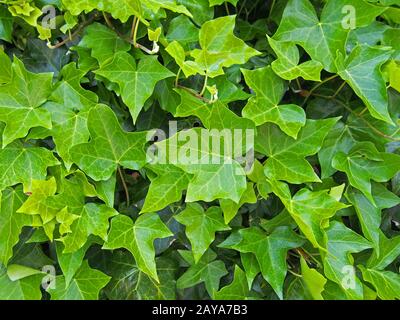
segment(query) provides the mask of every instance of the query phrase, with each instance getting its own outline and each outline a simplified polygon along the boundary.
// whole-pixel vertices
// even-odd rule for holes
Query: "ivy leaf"
[[[345,54],[345,46],[348,34],[352,27],[361,27],[367,25],[383,12],[385,8],[372,5],[360,0],[328,0],[322,11],[320,20],[313,5],[307,0],[289,0],[283,14],[281,22],[274,38],[276,40],[296,43],[304,48],[314,61],[322,63],[325,69],[330,72],[336,72],[335,60],[338,52]],[[343,14],[343,8],[349,8],[349,6],[355,10],[356,18],[351,20],[352,16],[347,15],[345,10]]]
[[[142,8],[139,0],[123,0],[117,3],[111,0],[62,0],[63,6],[68,9],[70,13],[74,16],[78,16],[82,11],[90,12],[96,9],[107,12],[111,13],[115,19],[119,19],[121,22],[125,22],[133,15],[137,16],[141,18],[142,16]]]
[[[241,253],[240,255],[242,264],[245,271],[248,284],[248,287],[251,288],[255,279],[257,275],[261,272],[259,262],[258,264],[257,258],[254,254],[250,253]]]
[[[352,188],[349,188],[346,193],[346,197],[353,205],[355,209],[365,237],[374,244],[374,248],[378,256],[380,255],[380,235],[381,231],[380,228],[382,220],[381,217],[381,210],[394,207],[400,203],[400,198],[388,190],[380,184],[374,183],[372,186],[371,193],[375,201],[375,205],[371,203],[369,199],[356,189]]]
[[[321,294],[324,290],[325,285],[327,282],[326,278],[317,271],[315,269],[309,268],[308,264],[307,263],[303,257],[301,257],[300,262],[301,264],[302,280],[310,293],[314,300],[324,300],[322,294]]]
[[[332,161],[336,154],[341,153],[348,154],[348,153],[357,141],[355,139],[351,131],[349,126],[339,121],[334,128],[329,132],[325,140],[321,149],[318,154],[319,161],[321,165],[321,169],[322,171],[321,175],[323,179],[327,178],[333,175],[337,171],[332,166]]]
[[[96,71],[96,74],[106,78],[110,81],[118,84],[120,88],[123,101],[129,108],[134,122],[135,122],[146,101],[152,94],[158,81],[174,76],[174,74],[160,64],[155,56],[148,56],[144,57],[136,64],[135,59],[129,54],[125,52],[117,52],[110,63],[102,65],[100,69]]]
[[[261,272],[266,281],[270,284],[280,299],[283,299],[283,284],[287,272],[286,255],[289,250],[300,247],[304,242],[300,237],[287,227],[278,228],[268,235],[258,227],[251,227],[253,228],[241,229],[236,233],[230,236],[219,246],[225,248],[237,250],[242,253],[253,253],[256,257],[260,266]],[[246,284],[247,287],[247,279]]]
[[[64,276],[65,286],[68,287],[73,279],[74,276],[82,265],[84,258],[86,252],[91,244],[90,242],[87,242],[85,246],[76,251],[72,253],[63,253],[64,247],[61,242],[56,242],[56,251],[59,264]]]
[[[0,292],[0,300],[41,300],[42,294],[40,289],[40,285],[43,277],[44,276],[40,274],[36,274],[19,280],[13,281],[7,276],[7,271],[2,265],[0,273],[0,285],[2,289]]]
[[[21,187],[17,187],[15,190],[11,188],[7,188],[0,193],[0,262],[6,266],[13,253],[13,247],[18,243],[20,234],[24,226],[30,225],[31,220],[28,216],[18,213],[17,210],[22,204],[25,201],[26,197],[23,192]]]
[[[310,242],[317,248],[324,248],[325,230],[326,224],[329,223],[329,219],[335,215],[337,211],[347,207],[345,204],[339,202],[338,199],[333,196],[332,193],[339,190],[332,189],[329,194],[328,190],[313,192],[305,188],[300,190],[292,198],[288,187],[285,183],[275,181],[271,183],[273,192],[279,197],[286,208],[301,230]],[[340,200],[344,185],[340,187],[340,193],[339,200]]]
[[[396,273],[388,271],[376,271],[378,270],[364,268],[363,266],[360,266],[364,280],[372,284],[377,291],[379,298],[383,300],[393,300],[400,299],[400,275]]]
[[[4,5],[0,5],[0,39],[6,41],[11,42],[12,37],[13,17]]]
[[[299,184],[306,182],[319,182],[320,180],[309,163],[305,158],[312,155],[316,154],[320,149],[326,136],[338,120],[338,118],[320,120],[307,120],[306,124],[299,133],[297,140],[284,134],[277,126],[269,124],[259,127],[256,139],[256,150],[269,157],[265,164],[265,173],[269,178],[279,180],[284,180],[290,183]]]
[[[177,167],[170,165],[155,165],[149,167],[151,171],[158,175],[152,179],[141,213],[152,212],[156,212],[162,210],[170,204],[179,201],[182,197],[183,191],[187,189],[191,176]],[[165,195],[162,197],[158,196],[161,194]]]
[[[24,191],[31,193],[29,197],[16,212],[39,217],[41,222],[44,224],[51,222],[55,217],[60,208],[56,208],[48,206],[46,201],[48,197],[53,195],[56,193],[57,187],[56,181],[54,177],[53,177],[48,180],[33,180],[30,187]]]
[[[129,252],[124,252],[117,250],[112,253],[111,252],[102,250],[98,255],[94,256],[92,260],[95,266],[107,271],[112,278],[103,291],[105,296],[111,300],[152,300],[156,298],[160,300],[171,300],[176,299],[176,286],[175,282],[177,263],[172,259],[162,257],[156,259],[157,269],[160,275],[160,283],[157,283],[155,280],[139,270],[132,256]]]
[[[50,286],[48,290],[52,300],[98,300],[100,290],[110,281],[110,277],[97,270],[90,268],[88,262],[85,260],[68,286],[66,283],[64,276],[57,276],[55,280],[56,284],[55,288],[53,290]]]
[[[290,136],[296,139],[300,130],[306,123],[306,116],[304,110],[300,107],[294,104],[286,105],[279,105],[280,102],[286,90],[286,83],[275,74],[270,66],[262,68],[253,71],[241,69],[248,86],[255,91],[256,97],[250,98],[243,111],[243,116],[254,121],[257,126],[270,122],[277,124],[281,130]]]
[[[277,41],[267,36],[269,44],[276,54],[278,59],[274,61],[271,65],[274,72],[280,77],[286,80],[293,80],[301,77],[306,80],[316,81],[320,81],[320,76],[323,66],[320,62],[311,60],[299,64],[300,60],[300,56],[299,51],[295,44],[288,42]]]
[[[47,168],[59,164],[58,160],[54,156],[51,151],[44,148],[24,146],[21,142],[15,141],[0,151],[0,190],[2,190],[6,187],[15,185],[21,183],[25,185],[30,185],[33,180],[37,180],[44,179],[47,175]]]
[[[257,202],[257,198],[255,193],[254,190],[254,184],[252,183],[247,183],[247,187],[240,200],[238,204],[233,201],[228,199],[221,199],[219,200],[220,204],[224,217],[225,224],[229,224],[230,221],[235,217],[238,212],[238,211],[245,203],[254,204]]]
[[[98,99],[96,94],[82,88],[80,82],[85,72],[77,69],[74,62],[65,66],[61,72],[62,80],[58,84],[49,99],[57,103],[48,102],[43,107],[48,110],[52,117],[53,128],[50,130],[56,145],[57,151],[64,161],[67,167],[70,168],[72,164],[72,160],[69,151],[73,146],[87,142],[89,138],[89,131],[87,127],[87,120],[90,109],[97,105]]]
[[[177,289],[184,289],[196,286],[200,283],[204,282],[207,292],[211,297],[215,291],[218,291],[220,283],[220,279],[224,276],[228,274],[224,264],[221,260],[216,260],[217,256],[212,250],[208,250],[201,258],[196,264],[190,251],[180,251],[181,256],[190,264],[190,267],[186,270],[184,274],[178,278],[177,283]]]
[[[103,245],[103,249],[111,249],[125,248],[132,253],[139,269],[154,279],[158,282],[159,280],[156,269],[155,258],[155,252],[153,244],[155,239],[164,238],[168,237],[172,235],[168,228],[163,223],[157,214],[149,213],[140,216],[134,223],[129,217],[120,215],[112,219],[111,225],[111,229],[109,232],[107,242]]]
[[[213,300],[245,300],[249,293],[249,289],[247,284],[246,275],[244,271],[237,266],[235,266],[234,277],[233,281],[228,285],[224,287],[219,291],[214,293]]]
[[[245,173],[239,162],[233,159],[232,151],[226,150],[224,155],[213,153],[212,144],[217,139],[221,144],[224,141],[223,136],[213,136],[212,131],[196,128],[187,131],[179,133],[169,139],[157,143],[158,157],[154,160],[160,162],[169,161],[186,172],[193,175],[188,187],[186,198],[186,202],[206,201],[210,202],[216,199],[230,199],[238,203],[246,187]],[[172,149],[172,152],[167,151]]]
[[[336,65],[338,70],[338,74],[352,87],[355,92],[363,101],[373,117],[391,124],[394,124],[388,110],[388,101],[386,85],[381,72],[381,66],[389,60],[393,52],[387,48],[376,48],[363,45],[361,45],[354,48],[348,57],[344,58],[340,53],[336,60]]]
[[[91,56],[97,60],[100,65],[107,63],[116,53],[121,52],[125,52],[130,51],[131,45],[119,37],[114,31],[99,23],[94,23],[85,28],[85,34],[82,40],[79,44],[79,47],[87,48],[91,49]]]
[[[378,182],[385,182],[391,179],[400,169],[400,156],[395,154],[380,152],[378,151],[373,143],[369,142],[360,142],[351,149],[348,154],[341,152],[337,153],[333,160],[333,167],[347,174],[350,184],[361,191],[374,206],[376,203],[371,192],[371,180]]]
[[[243,64],[252,57],[260,54],[258,51],[248,46],[240,39],[233,34],[236,16],[228,16],[205,22],[201,27],[199,35],[201,49],[196,49],[191,52],[191,56],[195,59],[196,64],[206,73],[206,75],[212,78],[223,74],[223,67],[229,67],[235,64]]]
[[[390,239],[385,236],[381,231],[379,237],[379,248],[373,251],[373,253],[367,263],[367,267],[377,270],[383,270],[393,262],[400,254],[400,236],[395,237]]]
[[[324,273],[327,278],[339,285],[349,299],[363,300],[363,287],[360,280],[356,276],[352,266],[353,266],[354,259],[351,254],[360,252],[365,250],[371,248],[371,244],[365,239],[353,231],[349,229],[343,224],[334,220],[327,230],[327,244],[326,246],[327,252],[323,254]]]
[[[52,74],[48,73],[39,74],[35,74],[27,71],[21,61],[15,56],[12,66],[12,78],[10,82],[4,86],[0,86],[0,120],[6,124],[3,134],[3,148],[15,140],[26,136],[29,130],[34,127],[38,127],[51,128],[51,118],[50,113],[41,106],[47,99],[51,93],[52,87]]]
[[[174,217],[177,221],[186,226],[186,234],[190,241],[195,262],[198,263],[203,254],[207,251],[208,248],[215,238],[215,233],[218,231],[226,231],[231,229],[225,224],[220,207],[211,207],[206,211],[197,203],[188,203],[182,212]]]
[[[123,130],[119,124],[117,118],[111,109],[103,105],[98,105],[89,111],[88,124],[91,140],[87,143],[76,145],[70,149],[70,154],[74,162],[86,173],[92,178],[97,181],[109,179],[117,169],[119,165],[130,169],[137,170],[141,168],[146,162],[146,155],[144,149],[147,134],[146,132],[138,133],[128,133]]]
[[[87,241],[90,235],[96,235],[106,241],[107,239],[107,234],[109,227],[109,219],[119,214],[113,209],[106,206],[93,203],[88,203],[83,207],[79,217],[71,226],[71,233],[68,234],[60,239],[65,246],[63,253],[72,253],[82,248]]]

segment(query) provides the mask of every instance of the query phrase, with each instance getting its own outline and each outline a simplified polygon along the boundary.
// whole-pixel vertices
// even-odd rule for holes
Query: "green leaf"
[[[313,60],[321,63],[328,72],[336,72],[335,60],[338,52],[345,54],[345,46],[348,34],[353,27],[361,27],[370,23],[386,9],[366,3],[362,0],[328,0],[322,11],[320,20],[318,17],[315,9],[309,0],[289,0],[284,12],[278,29],[273,38],[276,40],[295,43],[303,47]],[[355,11],[355,17],[352,16],[353,10]]]
[[[100,290],[110,281],[110,277],[97,270],[90,268],[88,262],[85,260],[68,286],[66,283],[64,276],[57,276],[55,280],[56,286],[53,290],[50,286],[48,290],[52,300],[98,300]]]
[[[118,85],[121,91],[121,95],[124,102],[129,108],[134,122],[136,122],[137,118],[145,103],[151,96],[157,83],[166,78],[174,76],[174,74],[160,64],[155,56],[144,57],[136,64],[135,59],[129,54],[125,52],[117,52],[109,63],[102,65],[100,69],[96,71],[96,74],[101,76]]]
[[[58,160],[54,156],[52,152],[44,148],[24,146],[21,142],[16,141],[6,147],[0,151],[0,190],[2,190],[6,187],[22,183],[29,186],[33,180],[37,180],[44,179],[47,175],[47,168],[59,164]]]
[[[247,284],[246,275],[244,271],[237,266],[235,266],[234,278],[232,282],[228,285],[224,287],[219,291],[214,293],[213,299],[218,300],[245,300],[249,293],[249,289]]]
[[[230,224],[228,223],[235,217],[238,212],[238,211],[245,203],[253,204],[257,203],[257,199],[256,195],[254,191],[254,184],[252,183],[247,183],[247,187],[240,200],[238,204],[233,201],[228,199],[221,199],[219,200],[222,211],[224,216],[224,220],[226,224]]]
[[[107,234],[109,227],[109,219],[119,214],[113,209],[106,206],[93,203],[87,203],[82,209],[79,218],[75,220],[71,226],[71,233],[68,234],[60,239],[64,245],[64,249],[63,253],[72,253],[82,248],[88,240],[89,235],[97,235],[105,241],[108,239]]]
[[[212,144],[218,142],[223,146],[224,141],[224,135],[215,134],[211,131],[203,129],[197,128],[180,132],[169,139],[156,144],[158,152],[158,157],[154,160],[162,163],[166,161],[177,166],[186,172],[193,175],[188,187],[186,198],[187,202],[205,201],[210,202],[216,199],[230,199],[238,203],[246,188],[246,182],[244,170],[239,163],[233,159],[232,150],[225,150],[224,154],[220,154],[213,152]],[[228,144],[232,145],[231,141],[227,140]]]
[[[91,140],[87,143],[76,145],[70,149],[70,154],[74,162],[86,173],[96,181],[107,180],[113,175],[119,165],[126,168],[137,170],[141,168],[146,162],[146,155],[144,149],[147,134],[146,132],[136,133],[129,133],[124,131],[118,122],[117,118],[111,109],[103,105],[98,105],[90,110],[88,118],[88,124]]]
[[[329,132],[323,144],[321,149],[318,154],[319,161],[321,165],[322,172],[321,175],[323,179],[331,176],[337,171],[332,166],[332,161],[335,155],[341,152],[345,154],[349,152],[356,142],[356,141],[351,131],[349,126],[342,123],[343,122],[338,122],[334,128]]]
[[[22,204],[25,201],[26,197],[23,193],[21,187],[17,187],[15,190],[11,188],[7,188],[0,193],[0,262],[6,266],[13,253],[13,247],[18,243],[20,234],[24,226],[30,225],[31,219],[27,216],[17,212],[17,210]]]
[[[79,44],[79,47],[87,48],[91,49],[91,56],[95,58],[101,66],[113,59],[114,55],[119,52],[125,52],[130,51],[131,45],[119,37],[114,31],[99,23],[93,23],[85,29],[85,34],[82,40]]]
[[[331,193],[335,190],[327,191],[328,190],[313,192],[305,188],[300,190],[291,198],[289,187],[284,183],[275,181],[271,183],[273,192],[279,197],[292,217],[309,241],[317,248],[324,248],[325,231],[324,230],[329,223],[329,219],[335,215],[337,211],[347,207],[345,204],[341,203]],[[344,187],[342,185],[341,191],[342,193]],[[341,195],[340,193],[339,200]]]
[[[382,210],[394,207],[400,203],[400,198],[386,189],[383,185],[374,183],[372,186],[372,195],[376,205],[372,204],[361,192],[353,188],[349,188],[346,193],[346,197],[353,205],[355,209],[363,231],[364,237],[373,243],[379,257],[380,254],[379,250],[380,248],[380,236],[381,232],[380,228],[382,220],[381,215]]]
[[[258,134],[256,140],[256,150],[269,157],[265,164],[265,173],[269,178],[279,180],[284,180],[290,183],[299,184],[306,182],[320,182],[319,178],[316,174],[311,166],[305,158],[315,154],[320,150],[324,140],[328,133],[338,120],[338,118],[332,118],[321,120],[307,120],[306,124],[299,133],[297,140],[286,135],[277,126],[269,124],[262,126],[258,129]]]
[[[326,277],[340,286],[341,290],[343,290],[346,296],[350,299],[363,300],[363,287],[360,280],[357,277],[353,268],[354,259],[351,254],[360,252],[365,250],[371,248],[371,244],[365,239],[341,223],[336,221],[333,221],[327,231],[327,238],[326,253],[322,252],[323,256],[324,272]]]
[[[304,259],[305,258],[301,257],[301,266],[302,280],[310,293],[314,300],[324,300],[322,294],[321,294],[324,290],[325,285],[327,282],[326,278],[317,271],[315,269],[309,268],[308,264],[307,263]]]
[[[42,296],[40,286],[43,276],[39,274],[34,275],[18,280],[14,281],[10,280],[4,267],[1,267],[0,276],[0,285],[2,289],[0,292],[0,300],[41,300]]]
[[[258,51],[248,46],[240,39],[233,34],[236,16],[227,16],[206,22],[201,27],[199,36],[201,49],[196,49],[191,52],[191,56],[195,59],[195,63],[210,77],[212,78],[223,74],[223,67],[229,67],[235,64],[243,64],[252,57],[260,54]]]
[[[181,200],[183,191],[187,189],[191,176],[177,167],[170,165],[155,165],[149,167],[151,171],[158,175],[150,181],[151,182],[141,213],[152,212],[156,212],[163,209],[169,205],[178,201]],[[158,196],[163,193],[163,197]]]
[[[394,124],[388,110],[388,99],[387,95],[386,84],[382,76],[381,67],[391,57],[392,51],[388,50],[391,48],[377,48],[361,45],[354,48],[348,57],[344,58],[343,54],[339,54],[336,60],[336,64],[339,74],[343,80],[347,81],[354,91],[363,101],[373,117],[391,124]]]
[[[298,48],[293,43],[287,42],[277,41],[267,36],[269,44],[276,54],[278,59],[274,61],[271,65],[274,72],[282,78],[286,80],[293,80],[301,77],[306,80],[316,81],[320,81],[320,76],[323,66],[320,62],[311,60],[299,64],[300,60],[300,56]]]
[[[400,299],[400,275],[396,273],[388,271],[379,271],[371,269],[363,268],[365,267],[360,266],[363,276],[364,280],[373,285],[376,290],[378,295],[380,299],[385,300],[391,300]]]
[[[207,251],[208,248],[215,238],[215,233],[218,231],[226,231],[231,229],[225,224],[220,207],[211,207],[206,211],[197,203],[192,204],[188,203],[185,209],[179,214],[174,217],[177,221],[186,226],[186,235],[190,241],[195,262],[198,263],[203,254]]]
[[[129,217],[120,215],[112,219],[111,228],[109,232],[107,241],[102,248],[107,249],[125,248],[132,253],[139,269],[154,279],[158,282],[159,280],[156,269],[155,258],[155,252],[153,244],[155,239],[168,237],[172,235],[170,231],[163,223],[157,214],[149,213],[140,216],[134,223]]]
[[[243,111],[243,116],[254,121],[257,126],[270,122],[277,124],[281,130],[290,136],[296,139],[300,130],[306,123],[306,116],[304,110],[298,106],[293,104],[287,105],[279,105],[286,90],[286,86],[285,82],[275,75],[270,66],[262,68],[253,71],[241,69],[247,84],[256,93],[256,97],[250,98]]]
[[[119,250],[112,252],[102,251],[100,256],[96,256],[95,263],[107,272],[112,278],[108,284],[103,290],[108,299],[113,300],[151,300],[155,299],[164,300],[172,300],[176,299],[176,286],[175,282],[177,268],[176,263],[173,259],[168,259],[163,257],[156,259],[157,268],[160,274],[160,283],[157,283],[155,280],[139,270],[132,256],[129,252],[123,252]]]
[[[12,66],[12,78],[10,82],[4,86],[0,86],[0,120],[6,124],[3,134],[3,148],[15,140],[26,136],[31,128],[36,127],[44,127],[50,129],[52,125],[50,113],[41,106],[48,98],[51,93],[52,87],[52,74],[48,73],[39,74],[35,74],[27,71],[21,61],[15,56]]]
[[[385,236],[381,231],[379,237],[379,247],[373,253],[368,261],[367,266],[368,268],[372,268],[378,270],[382,270],[384,269],[400,256],[400,236],[395,237],[390,239]]]
[[[10,13],[4,5],[0,5],[0,39],[6,41],[11,42],[12,37],[13,19],[12,15]]]
[[[261,273],[265,279],[272,287],[281,300],[283,297],[283,285],[287,272],[286,255],[289,250],[300,247],[304,242],[300,237],[287,227],[278,228],[269,235],[257,227],[251,227],[253,228],[241,229],[236,233],[227,238],[220,246],[221,247],[233,249],[243,253],[253,253],[256,257],[260,266]],[[247,280],[245,280],[246,284],[247,287]]]
[[[64,161],[68,169],[72,164],[72,160],[69,151],[73,146],[87,142],[89,138],[89,131],[87,127],[87,120],[90,109],[97,105],[98,99],[97,95],[90,91],[83,89],[80,82],[83,77],[85,72],[77,69],[73,62],[64,67],[61,73],[62,79],[55,88],[50,98],[54,103],[48,102],[43,107],[48,110],[52,117],[53,126],[50,132],[56,145],[57,151]]]
[[[221,278],[228,274],[224,264],[221,260],[216,260],[217,256],[212,250],[208,250],[201,258],[196,264],[194,261],[191,252],[187,251],[180,251],[180,253],[184,259],[187,259],[190,264],[189,268],[178,278],[177,283],[177,289],[184,289],[193,287],[203,282],[204,282],[208,294],[212,297],[213,293],[219,289],[220,283]]]
[[[371,192],[371,180],[378,182],[385,182],[391,179],[400,169],[400,156],[394,154],[381,152],[378,151],[373,143],[369,142],[361,142],[356,145],[346,154],[342,152],[337,153],[333,159],[333,167],[347,174],[350,184],[361,191],[375,206],[376,204]]]

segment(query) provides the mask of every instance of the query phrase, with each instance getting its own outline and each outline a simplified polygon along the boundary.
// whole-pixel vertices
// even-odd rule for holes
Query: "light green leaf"
[[[191,52],[191,56],[195,59],[196,64],[210,77],[212,78],[223,74],[223,67],[229,67],[235,64],[243,64],[249,60],[250,58],[260,54],[258,51],[248,46],[240,39],[233,34],[236,16],[225,16],[204,23],[201,28],[199,36],[201,49],[196,49]]]
[[[85,260],[68,286],[66,283],[64,276],[57,276],[55,280],[56,285],[53,290],[50,286],[48,290],[52,300],[97,300],[99,297],[99,292],[109,282],[111,278],[100,271],[90,268],[88,262]]]
[[[308,264],[307,263],[302,256],[300,260],[301,266],[302,280],[310,293],[314,300],[324,300],[322,294],[320,294],[324,291],[324,287],[327,282],[326,278],[317,271],[315,269],[309,268]]]
[[[363,276],[364,280],[373,285],[376,290],[378,295],[380,299],[385,300],[391,300],[400,299],[400,275],[396,273],[388,271],[379,271],[371,269],[367,269],[362,266],[360,266]]]
[[[282,78],[286,80],[293,80],[301,77],[306,80],[316,81],[320,81],[320,76],[323,66],[320,62],[311,60],[299,64],[300,60],[300,56],[299,51],[295,44],[288,42],[277,41],[267,36],[269,43],[271,47],[274,51],[278,59],[274,61],[271,65],[274,72]]]

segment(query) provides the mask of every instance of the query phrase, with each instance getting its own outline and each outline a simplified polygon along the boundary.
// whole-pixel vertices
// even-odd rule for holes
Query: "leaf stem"
[[[126,198],[127,206],[127,208],[130,204],[130,200],[129,191],[126,182],[124,178],[123,173],[120,166],[118,166],[118,172],[124,189]]]
[[[317,89],[319,89],[321,86],[330,81],[337,78],[338,76],[339,75],[335,75],[328,78],[327,78],[319,83],[310,90],[302,105],[304,107],[308,101],[309,99]]]
[[[204,96],[204,92],[205,93],[208,81],[208,76],[206,73],[205,77],[204,84],[202,89],[200,93],[200,96]]]
[[[175,83],[175,87],[178,87],[179,85],[179,78],[182,71],[182,70],[180,67],[179,69],[176,76]]]
[[[226,0],[224,3],[227,14],[227,15],[231,15],[230,14],[229,6]]]
[[[83,29],[94,21],[98,16],[97,12],[96,14],[93,15],[89,20],[85,21],[79,26],[78,27],[74,33],[70,34],[62,41],[57,43],[58,44],[52,45],[50,42],[46,45],[51,49],[55,49],[59,48],[64,45],[73,40],[79,33],[83,31]]]
[[[136,46],[137,44],[137,36],[139,24],[139,21],[137,17],[135,15],[132,25],[131,34],[132,42],[133,40],[133,45]]]
[[[363,113],[365,112],[360,112],[362,113],[358,114],[353,110],[345,103],[337,99],[332,99],[342,105],[343,107],[362,121],[371,129],[377,134],[382,137],[391,141],[397,142],[400,141],[400,139],[387,135],[375,127],[365,119],[364,120]]]

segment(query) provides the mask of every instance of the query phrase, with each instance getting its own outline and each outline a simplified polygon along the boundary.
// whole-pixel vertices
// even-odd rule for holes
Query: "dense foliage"
[[[400,0],[45,0],[0,0],[0,289],[0,299],[400,299],[400,197]],[[234,136],[234,145],[242,147],[230,153],[226,143],[218,152],[205,146],[230,139],[217,132],[254,132],[255,145],[248,147],[247,139]],[[176,161],[173,150],[190,161]],[[242,161],[253,151],[255,162]],[[201,157],[201,162],[191,161],[193,153]],[[208,133],[205,143],[196,138]]]

